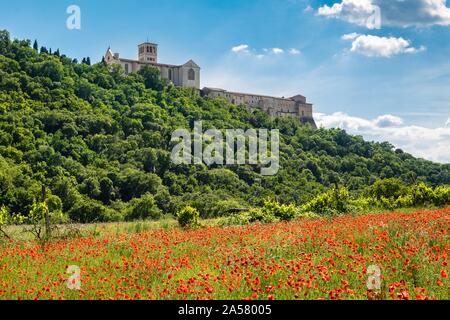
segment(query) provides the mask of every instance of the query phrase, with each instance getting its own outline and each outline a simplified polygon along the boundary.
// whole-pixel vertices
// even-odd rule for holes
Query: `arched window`
[[[190,70],[189,68],[188,75],[188,80],[190,80],[194,81],[195,79],[195,71],[191,68]]]

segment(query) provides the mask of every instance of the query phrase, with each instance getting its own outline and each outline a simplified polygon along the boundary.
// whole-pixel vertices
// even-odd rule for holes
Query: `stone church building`
[[[127,59],[120,57],[119,53],[113,53],[109,47],[104,57],[106,64],[117,64],[121,65],[126,75],[133,72],[137,72],[144,65],[149,65],[158,68],[162,78],[166,79],[171,82],[176,86],[183,87],[190,87],[200,89],[200,68],[194,61],[190,60],[182,65],[178,65],[162,64],[158,62],[158,45],[153,43],[146,42],[138,45],[138,60]]]
[[[206,87],[200,90],[200,68],[194,61],[190,60],[182,65],[178,65],[162,64],[158,62],[158,45],[150,42],[146,42],[138,45],[138,60],[127,59],[120,57],[119,53],[113,53],[109,47],[104,57],[105,62],[109,65],[116,64],[121,65],[126,75],[139,71],[142,66],[149,65],[157,68],[160,72],[162,78],[167,80],[177,86],[197,89],[202,96],[209,98],[216,98],[220,97],[224,98],[234,105],[244,105],[251,108],[258,108],[270,115],[274,117],[291,117],[296,118],[303,123],[308,123],[314,127],[316,126],[313,116],[313,105],[307,102],[305,96],[299,95],[289,98],[281,98],[255,94],[232,92],[221,89]]]

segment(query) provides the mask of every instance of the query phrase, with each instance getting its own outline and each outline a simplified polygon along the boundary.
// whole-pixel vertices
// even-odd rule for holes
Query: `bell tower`
[[[138,58],[139,56],[139,62],[150,63],[156,63],[158,62],[157,58],[158,50],[158,45],[153,43],[147,42],[143,43],[138,46],[139,53]]]

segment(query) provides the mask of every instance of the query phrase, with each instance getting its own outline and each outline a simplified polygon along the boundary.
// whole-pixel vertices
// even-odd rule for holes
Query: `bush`
[[[194,208],[190,206],[187,206],[177,212],[177,219],[180,226],[184,228],[193,228],[198,226],[199,224],[199,219],[200,215],[197,209]]]
[[[377,200],[382,200],[383,203],[385,201],[381,198],[392,199],[397,199],[402,196],[406,195],[408,190],[405,184],[399,179],[392,178],[390,179],[385,179],[376,181],[373,185],[369,187],[364,191],[364,196],[371,197]]]
[[[0,206],[0,234],[9,238],[9,237],[4,228],[6,226],[10,223],[10,216],[6,208],[2,206],[1,208]]]
[[[334,188],[322,194],[321,194],[307,203],[301,207],[301,212],[311,212],[319,214],[339,214],[346,213],[350,211],[350,196],[349,191],[345,188],[340,188],[338,189]]]
[[[434,191],[434,197],[433,195],[435,205],[440,206],[450,205],[450,186],[439,186],[441,187],[437,187]]]
[[[220,224],[224,226],[237,225],[246,225],[257,222],[262,223],[273,223],[279,221],[274,215],[270,214],[266,211],[265,211],[260,208],[253,208],[248,211],[226,217],[219,221],[219,225]]]
[[[34,203],[30,212],[25,221],[30,227],[25,227],[24,231],[29,232],[38,240],[48,240],[51,236],[53,229],[55,229],[55,225],[67,222],[66,218],[61,211],[55,211],[51,212],[47,202],[38,202]],[[46,214],[48,218],[48,222],[46,219]]]
[[[153,196],[149,193],[148,193],[138,199],[133,199],[130,203],[130,210],[126,217],[127,220],[135,220],[139,219],[143,220],[147,219],[151,219],[155,220],[160,218],[162,214],[161,211],[156,204]]]
[[[71,220],[82,223],[104,222],[115,221],[120,221],[122,217],[121,217],[119,213],[112,209],[106,207],[101,203],[97,201],[87,198],[85,198],[78,201],[74,206],[68,213]]]
[[[289,221],[296,217],[298,214],[298,209],[292,204],[288,205],[284,205],[279,203],[278,202],[271,199],[268,199],[264,201],[264,205],[262,209],[263,212],[268,216],[272,216],[281,220],[285,221]]]
[[[224,195],[209,191],[202,192],[191,193],[183,197],[179,202],[182,206],[187,205],[191,206],[197,209],[200,213],[200,217],[204,219],[215,218],[223,216],[227,214],[234,209],[238,209],[247,207],[244,201],[236,200],[232,198],[228,198]]]
[[[220,200],[215,203],[212,208],[212,212],[211,213],[213,217],[219,217],[224,216],[228,214],[232,211],[237,209],[246,208],[244,207],[248,206],[241,203],[243,202],[235,199],[228,199],[224,200]]]
[[[2,206],[0,208],[0,237],[3,236],[7,238],[10,238],[5,229],[8,225],[16,224],[20,224],[24,222],[25,218],[24,216],[16,214],[16,215],[11,214],[6,207]]]

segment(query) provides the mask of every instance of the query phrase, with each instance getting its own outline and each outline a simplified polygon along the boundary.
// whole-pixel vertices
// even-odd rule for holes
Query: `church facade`
[[[158,45],[153,43],[146,42],[138,45],[138,60],[136,60],[121,58],[119,53],[115,53],[109,48],[104,56],[104,60],[108,65],[117,64],[121,65],[126,75],[139,71],[142,66],[148,65],[158,68],[162,77],[177,86],[182,87],[188,87],[200,89],[200,71],[201,69],[194,61],[190,60],[182,65],[177,65],[163,64],[158,62]]]
[[[192,59],[182,65],[178,65],[162,64],[158,62],[158,44],[147,42],[138,45],[138,59],[136,60],[121,58],[119,53],[114,53],[109,47],[104,57],[104,61],[109,65],[118,64],[123,68],[125,75],[139,71],[142,66],[147,65],[153,66],[159,70],[162,78],[167,80],[177,86],[182,87],[195,88],[203,96],[209,98],[216,98],[221,97],[226,99],[230,103],[236,105],[244,105],[251,108],[258,108],[265,112],[272,117],[290,117],[298,119],[303,123],[308,123],[314,127],[316,126],[313,116],[313,105],[307,102],[305,96],[299,95],[289,98],[282,98],[256,94],[234,92],[230,92],[222,89],[206,87],[200,90],[200,73],[201,69]]]

